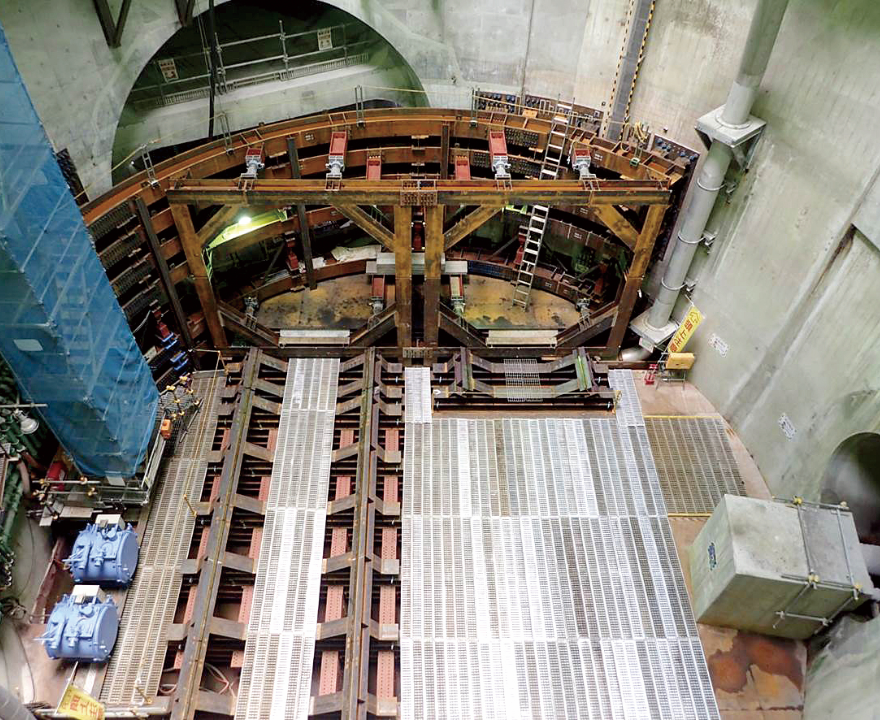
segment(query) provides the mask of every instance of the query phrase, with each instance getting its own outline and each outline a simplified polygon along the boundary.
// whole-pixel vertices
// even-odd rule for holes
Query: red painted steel
[[[343,618],[344,608],[344,585],[338,584],[328,585],[324,622],[329,622]]]
[[[336,650],[322,651],[321,660],[320,678],[318,694],[322,696],[332,694],[338,692],[338,683],[340,671],[340,653]]]
[[[333,132],[331,136],[329,152],[329,156],[344,156],[347,148],[347,141],[348,137],[346,132]]]
[[[347,550],[348,532],[347,528],[341,527],[337,527],[332,529],[331,539],[330,557],[335,557],[344,554]]]
[[[380,587],[379,610],[379,624],[392,624],[396,623],[396,586],[392,585],[383,585]]]
[[[367,179],[373,180],[377,180],[381,179],[381,172],[382,162],[380,157],[376,156],[372,156],[367,159],[366,175]]]
[[[454,176],[456,180],[471,180],[471,175],[469,159],[467,156],[461,155],[455,156],[454,171]]]
[[[381,699],[395,698],[394,690],[395,676],[395,663],[394,652],[389,650],[381,650],[378,652],[377,665],[377,697]]]
[[[397,476],[385,476],[384,479],[383,502],[388,503],[395,503],[399,502],[399,480]]]

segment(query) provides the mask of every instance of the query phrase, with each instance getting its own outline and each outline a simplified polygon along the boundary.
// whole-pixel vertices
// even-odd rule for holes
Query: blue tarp
[[[12,58],[4,32],[0,26],[0,353],[10,366],[30,402],[49,404],[39,412],[83,473],[98,476],[132,476],[146,454],[159,397],[149,369],[137,345],[100,262],[83,219],[55,159],[54,153]]]

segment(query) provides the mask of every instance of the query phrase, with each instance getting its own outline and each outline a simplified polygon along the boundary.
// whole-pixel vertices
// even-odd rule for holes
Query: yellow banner
[[[104,705],[82,690],[69,683],[57,708],[57,712],[78,720],[104,720],[105,710]]]
[[[702,314],[695,306],[691,306],[684,319],[668,345],[668,352],[672,353],[681,352],[701,322],[703,318]]]

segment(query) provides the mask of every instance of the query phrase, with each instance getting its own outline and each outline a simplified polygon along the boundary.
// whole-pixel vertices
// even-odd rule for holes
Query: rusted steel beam
[[[606,349],[607,355],[616,357],[620,349],[626,329],[629,323],[638,295],[667,207],[663,206],[653,206],[648,209],[647,215],[635,248],[633,260],[628,270],[624,287],[618,308],[618,312],[611,331]]]
[[[250,350],[243,369],[238,403],[230,432],[230,442],[224,458],[220,479],[219,493],[207,533],[207,544],[195,590],[193,615],[189,623],[189,631],[184,648],[180,674],[171,713],[172,720],[190,720],[198,708],[199,683],[203,671],[208,638],[216,604],[234,506],[232,501],[237,487],[253,407],[254,387],[259,371],[261,351]]]
[[[438,343],[439,331],[439,308],[441,277],[441,259],[444,244],[443,223],[443,206],[426,207],[425,214],[425,236],[426,240],[425,263],[424,300],[424,336],[425,344],[431,347],[436,347]]]
[[[393,248],[394,237],[393,233],[373,218],[361,208],[354,204],[337,204],[334,205],[338,212],[347,218],[382,245],[387,249],[392,250]]]
[[[232,138],[232,151],[228,152],[223,139],[191,149],[156,165],[157,187],[150,184],[145,172],[135,174],[83,208],[86,223],[90,224],[134,195],[141,194],[148,205],[160,199],[171,184],[171,179],[188,175],[192,177],[208,177],[243,165],[246,149],[251,144],[262,144],[268,156],[273,157],[286,152],[286,139],[296,133],[298,148],[327,144],[334,128],[349,126],[353,139],[362,140],[370,138],[409,137],[415,134],[441,137],[443,124],[450,125],[450,139],[485,140],[487,128],[502,126],[513,129],[527,129],[538,134],[538,145],[542,145],[550,131],[551,121],[542,119],[510,115],[503,116],[479,113],[474,126],[459,110],[430,108],[384,108],[365,111],[369,122],[363,127],[358,126],[356,112],[334,113],[332,118],[326,114],[278,122],[260,127],[259,137],[253,130],[236,133]],[[655,154],[641,151],[641,162],[632,166],[633,150],[629,145],[611,143],[598,138],[586,138],[576,143],[591,147],[592,165],[618,172],[625,177],[663,179],[675,184],[683,175],[686,169]]]
[[[310,289],[315,290],[317,285],[314,275],[314,269],[309,224],[307,220],[305,204],[297,203],[297,212],[302,243],[307,281]],[[286,139],[292,179],[301,179],[301,169],[295,137],[291,136]]]
[[[440,161],[441,165],[440,170],[440,175],[441,179],[447,179],[449,175],[450,143],[450,128],[448,124],[444,124],[441,129],[441,146]]]
[[[163,252],[147,207],[141,198],[136,198],[134,202],[136,212],[152,252],[156,266],[170,303],[187,350],[192,350],[193,342],[189,329],[187,319],[179,300],[174,283],[171,277],[167,261]],[[197,354],[191,354],[192,359],[198,363]]]
[[[668,181],[597,180],[588,186],[578,180],[513,180],[507,185],[499,185],[492,179],[450,180],[436,180],[436,203],[444,205],[491,205],[499,207],[510,204],[572,204],[584,206],[611,205],[668,205],[670,194]],[[273,179],[255,180],[251,189],[239,189],[237,181],[220,179],[182,179],[165,193],[170,203],[199,203],[238,206],[256,205],[279,206],[300,203],[315,205],[394,205],[399,203],[409,181],[389,178],[377,181],[362,179],[343,180],[338,188],[328,186],[325,180],[297,180]]]
[[[346,638],[342,686],[341,720],[357,720],[362,717],[367,693],[366,683],[361,683],[367,667],[368,658],[362,657],[369,620],[366,610],[369,600],[366,594],[367,573],[371,571],[367,557],[370,530],[369,525],[369,492],[376,469],[375,453],[372,447],[373,405],[373,392],[376,370],[375,350],[371,349],[365,353],[363,378],[364,382],[358,436],[358,455],[351,546],[355,557],[350,574],[348,616],[351,620]]]
[[[412,343],[412,236],[411,228],[412,208],[408,206],[395,206],[394,211],[394,239],[393,246],[395,257],[395,296],[398,342],[400,348],[410,347]]]
[[[194,279],[195,287],[215,349],[226,347],[227,343],[219,313],[217,303],[204,260],[202,253],[202,248],[193,226],[189,208],[185,205],[174,205],[172,209],[172,213],[184,251],[189,269]]]
[[[638,239],[638,232],[615,207],[608,205],[601,205],[591,209],[593,214],[616,236],[631,250],[635,249]]]
[[[443,249],[448,250],[497,214],[502,208],[499,206],[480,206],[473,210],[458,222],[444,234]]]
[[[211,241],[223,230],[228,226],[233,223],[235,216],[239,211],[239,207],[221,207],[205,224],[197,233],[199,245],[202,247]]]

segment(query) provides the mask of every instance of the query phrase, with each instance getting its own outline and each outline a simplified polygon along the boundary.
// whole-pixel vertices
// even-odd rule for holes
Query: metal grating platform
[[[254,595],[246,641],[244,662],[237,702],[236,717],[247,720],[293,718],[305,720],[308,715],[321,574],[339,364],[338,359],[291,359],[289,363],[254,591]]]
[[[537,361],[533,359],[504,359],[505,386],[503,395],[508,402],[525,402],[543,399],[546,395],[545,390],[542,386]]]
[[[168,645],[168,630],[173,621],[182,581],[181,564],[187,557],[196,522],[183,496],[195,503],[200,498],[207,471],[207,460],[215,435],[218,409],[224,384],[222,373],[196,373],[193,382],[194,391],[202,400],[202,407],[186,434],[178,443],[175,452],[160,472],[158,491],[154,499],[140,553],[139,565],[120,620],[119,639],[109,664],[100,699],[108,705],[143,705],[145,697],[156,697]]]
[[[744,484],[727,437],[726,426],[721,418],[670,418],[646,418],[646,428],[660,483],[669,512],[691,513],[698,512],[712,512],[724,494],[745,495]]]
[[[406,720],[490,718],[637,718],[718,718],[718,711],[666,515],[666,510],[637,401],[630,411],[631,426],[619,425],[617,419],[438,419],[431,425],[407,425],[405,447],[401,605],[401,717]]]
[[[404,369],[405,383],[405,423],[432,423],[432,401],[430,381],[431,377],[430,367],[408,367]]]
[[[642,414],[634,379],[631,371],[611,369],[608,374],[609,385],[614,389],[617,395],[616,412],[617,423],[622,427],[644,427],[645,421]]]

